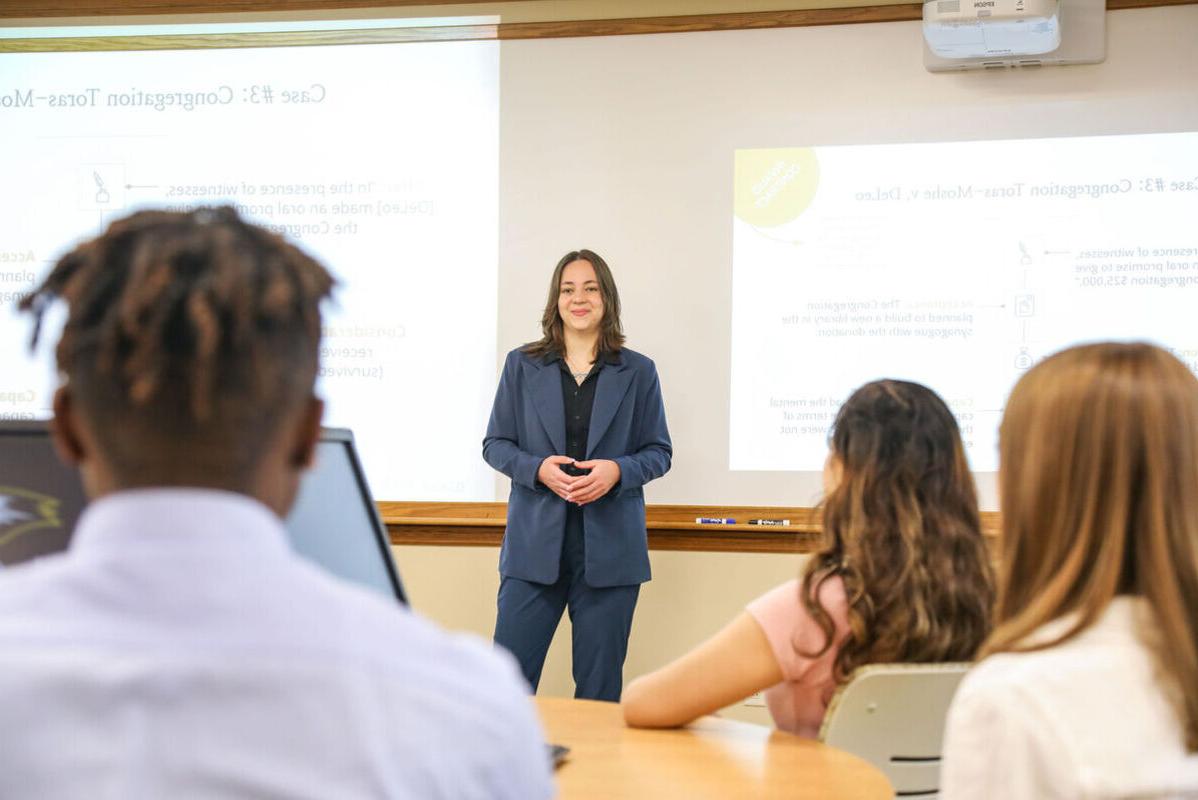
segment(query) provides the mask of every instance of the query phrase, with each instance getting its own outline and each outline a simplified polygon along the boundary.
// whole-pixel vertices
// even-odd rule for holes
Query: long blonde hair
[[[835,679],[843,682],[856,667],[873,662],[940,662],[972,659],[988,632],[994,597],[992,570],[981,533],[976,493],[956,421],[944,401],[928,387],[906,381],[879,380],[859,388],[838,411],[830,441],[831,454],[841,466],[841,479],[822,504],[827,547],[808,562],[802,580],[802,601],[826,635],[819,656],[833,645],[834,625],[818,598],[822,584],[834,577],[842,578],[848,602],[849,635],[839,648],[835,662]]]
[[[1070,348],[1047,359],[1028,372],[1012,391],[1000,429],[1000,487],[1003,530],[996,626],[982,653],[1044,649],[1067,641],[1094,623],[1117,594],[1141,595],[1152,609],[1160,633],[1148,642],[1163,672],[1176,683],[1169,689],[1179,702],[1188,751],[1198,751],[1198,380],[1176,357],[1153,345],[1104,343]],[[1054,640],[1027,642],[1027,637],[1046,622],[1075,614],[1072,624]]]

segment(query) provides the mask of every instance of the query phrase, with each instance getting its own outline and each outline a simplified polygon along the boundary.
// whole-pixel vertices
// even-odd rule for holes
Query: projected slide
[[[819,470],[834,412],[852,389],[873,378],[892,377],[924,382],[945,397],[959,418],[974,471],[996,469],[996,431],[1005,398],[1018,376],[1040,358],[1072,343],[1098,339],[1148,339],[1170,348],[1193,369],[1198,365],[1198,134],[1171,134],[958,143],[744,150],[736,152],[735,179],[730,468],[746,470]]]
[[[480,445],[494,390],[498,187],[498,50],[495,41],[147,52],[0,54],[0,173],[6,177],[0,196],[0,337],[6,342],[0,379],[0,417],[46,417],[53,380],[51,347],[29,360],[20,350],[31,326],[12,312],[12,304],[72,242],[100,231],[115,217],[146,206],[186,209],[201,204],[233,204],[249,218],[285,234],[325,262],[339,280],[338,302],[327,310],[319,391],[328,401],[327,424],[353,428],[374,494],[383,499],[493,499],[495,478],[480,458]]]

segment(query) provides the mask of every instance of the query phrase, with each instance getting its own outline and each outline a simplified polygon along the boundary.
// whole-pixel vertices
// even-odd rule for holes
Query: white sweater
[[[1151,629],[1151,612],[1143,598],[1118,597],[1092,626],[1060,646],[1028,653],[989,656],[966,676],[949,710],[940,795],[946,800],[1061,798],[1198,798],[1198,754],[1186,752],[1179,711],[1170,703],[1153,655],[1142,641],[1140,632]],[[1061,633],[1070,620],[1057,620],[1036,631],[1035,640]]]

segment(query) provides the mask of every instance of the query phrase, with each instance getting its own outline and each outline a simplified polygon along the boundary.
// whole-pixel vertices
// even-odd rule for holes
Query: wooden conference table
[[[571,748],[568,758],[556,773],[561,800],[603,799],[668,800],[675,798],[817,798],[821,800],[894,798],[894,792],[884,775],[869,763],[847,752],[761,726],[709,716],[678,730],[636,730],[625,727],[619,704],[539,696],[536,702],[548,740]]]

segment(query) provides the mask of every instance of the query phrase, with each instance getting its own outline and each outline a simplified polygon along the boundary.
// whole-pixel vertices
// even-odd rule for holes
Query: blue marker
[[[695,520],[696,524],[713,524],[717,525],[728,524],[735,524],[736,520],[732,518],[718,518],[700,517]]]

